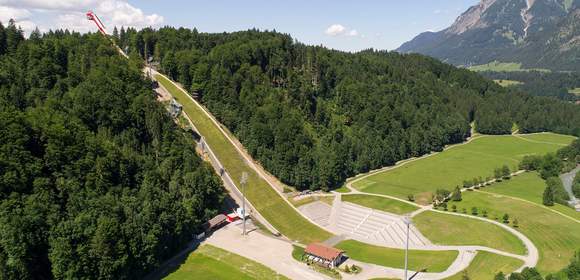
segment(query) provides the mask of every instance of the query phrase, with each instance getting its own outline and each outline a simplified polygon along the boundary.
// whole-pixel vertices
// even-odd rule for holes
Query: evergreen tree
[[[548,184],[545,189],[543,193],[543,204],[547,206],[553,206],[554,204],[554,192],[551,186],[551,185]]]
[[[460,201],[462,200],[462,196],[460,188],[457,186],[454,191],[451,198],[452,201]]]
[[[505,274],[504,273],[500,271],[501,272],[499,272],[495,275],[494,280],[506,280]]]

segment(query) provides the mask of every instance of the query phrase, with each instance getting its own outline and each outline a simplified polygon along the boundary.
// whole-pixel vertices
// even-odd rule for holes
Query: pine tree
[[[453,202],[454,201],[460,201],[462,200],[462,196],[460,188],[457,186],[454,191],[451,198]]]
[[[495,275],[494,280],[506,280],[505,274],[504,273],[500,271],[500,272]]]
[[[543,193],[543,204],[547,206],[553,206],[554,204],[554,193],[552,189],[551,185],[547,185]]]

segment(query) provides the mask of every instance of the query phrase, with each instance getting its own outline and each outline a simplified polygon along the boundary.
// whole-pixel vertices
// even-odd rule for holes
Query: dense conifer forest
[[[580,96],[570,93],[571,88],[572,89],[580,88],[580,73],[576,72],[547,72],[549,73],[535,71],[523,72],[525,71],[503,72],[497,72],[488,71],[484,72],[481,72],[482,75],[491,79],[500,80],[512,80],[521,82],[522,83],[511,87],[517,91],[518,90],[537,96],[550,96],[569,101],[575,101],[580,100]]]
[[[21,31],[12,22],[5,26],[0,25],[0,279],[139,279],[182,248],[199,229],[201,224],[216,213],[224,194],[220,181],[209,166],[201,161],[195,152],[190,138],[177,128],[161,105],[156,101],[149,82],[142,78],[139,63],[122,58],[100,34],[83,35],[60,31],[42,35],[35,31],[26,41]]]
[[[302,189],[329,189],[342,184],[347,177],[394,163],[399,160],[440,150],[446,145],[463,141],[470,135],[470,123],[474,122],[478,132],[489,134],[508,134],[515,123],[521,132],[551,131],[580,135],[580,107],[548,98],[534,97],[518,92],[510,93],[493,82],[465,69],[459,69],[422,55],[403,55],[393,52],[370,50],[354,53],[347,53],[316,46],[307,46],[296,41],[288,35],[254,30],[232,33],[209,34],[183,28],[177,29],[168,27],[157,30],[145,29],[138,32],[132,29],[115,30],[114,35],[119,45],[133,55],[150,58],[160,69],[192,92],[198,93],[200,99],[242,142],[252,155],[270,171],[284,182]]]

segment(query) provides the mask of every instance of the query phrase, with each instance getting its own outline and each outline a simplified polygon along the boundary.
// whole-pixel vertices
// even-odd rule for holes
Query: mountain
[[[428,55],[458,66],[467,66],[485,64],[494,61],[521,63],[525,68],[546,68],[554,70],[568,70],[576,71],[580,70],[580,0],[483,0],[478,4],[471,7],[456,19],[450,27],[438,32],[425,32],[400,46],[397,51],[404,53],[414,52]]]

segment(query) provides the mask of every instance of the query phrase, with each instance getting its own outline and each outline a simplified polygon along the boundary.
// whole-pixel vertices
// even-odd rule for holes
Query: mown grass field
[[[507,87],[512,86],[523,84],[522,82],[514,80],[505,80],[501,79],[503,80],[494,80],[496,83],[503,87]]]
[[[342,201],[350,202],[367,207],[383,211],[401,215],[409,213],[419,209],[418,207],[411,204],[402,202],[397,200],[377,196],[360,194],[343,194],[341,197]]]
[[[494,277],[497,273],[502,272],[507,275],[523,265],[523,261],[517,259],[504,256],[483,251],[478,251],[477,254],[465,271],[467,271],[467,275],[472,279],[494,279]],[[463,272],[461,272],[451,277],[445,279],[447,280],[462,280]]]
[[[552,71],[548,69],[536,68],[530,69],[522,68],[522,63],[502,62],[495,61],[485,64],[472,66],[467,69],[478,72],[484,71],[507,72],[526,71],[550,72]]]
[[[238,186],[243,172],[247,172],[249,176],[246,187],[246,197],[262,215],[266,219],[279,231],[290,239],[306,244],[312,242],[323,241],[331,237],[331,234],[316,226],[301,216],[296,210],[286,203],[280,195],[274,190],[251,168],[247,164],[235,148],[218,128],[192,100],[187,97],[185,93],[180,90],[162,76],[158,75],[156,77],[160,84],[164,86],[183,107],[183,111],[188,115],[206,141],[224,166],[227,171]]]
[[[241,280],[250,279],[262,279],[266,280],[273,279],[289,279],[265,266],[256,262],[238,255],[210,245],[203,245],[189,255],[186,261],[174,272],[163,279],[170,280],[187,280],[185,279],[198,280],[231,279],[237,279]]]
[[[504,195],[520,198],[537,204],[542,206],[542,201],[543,193],[546,187],[545,181],[535,172],[528,172],[518,175],[517,177],[510,180],[506,180],[500,183],[490,185],[490,186],[480,190],[487,192]],[[550,208],[574,218],[580,221],[580,213],[569,207],[557,203],[553,206],[548,207]]]
[[[427,211],[413,217],[414,225],[420,230],[422,234],[434,243],[442,245],[478,245],[496,249],[516,254],[523,255],[526,253],[526,249],[521,240],[513,234],[502,228],[496,225],[482,221],[465,217],[450,215],[431,211]]]
[[[537,268],[542,273],[556,272],[566,266],[576,250],[580,249],[580,223],[543,208],[527,202],[514,199],[496,194],[490,194],[479,192],[466,192],[463,196],[463,201],[451,204],[456,204],[459,209],[463,208],[470,209],[473,207],[477,207],[481,213],[482,208],[488,211],[489,218],[493,219],[497,217],[500,221],[503,215],[507,213],[510,217],[510,226],[515,217],[518,221],[518,230],[528,237],[536,246],[539,250],[540,258]],[[517,184],[520,176],[510,179],[508,183]]]
[[[564,145],[573,141],[573,137],[549,133],[542,136],[537,135],[517,136],[506,135],[502,136],[481,136],[474,139],[469,143],[456,146],[434,155],[413,161],[386,171],[376,173],[353,183],[354,187],[365,192],[391,195],[406,199],[409,194],[414,194],[417,202],[423,204],[428,204],[432,195],[438,188],[453,189],[465,180],[471,180],[476,177],[480,177],[484,179],[488,176],[492,176],[494,169],[506,164],[513,170],[517,168],[519,162],[525,155],[536,154],[544,154],[556,151]],[[550,139],[549,143],[541,141],[535,139]]]
[[[352,240],[345,240],[334,246],[346,251],[346,255],[355,260],[395,268],[404,268],[404,250],[383,247],[371,245]],[[426,268],[428,272],[441,272],[446,270],[457,257],[458,251],[435,251],[409,250],[409,269],[416,270]]]
[[[575,89],[571,89],[570,88],[569,93],[574,94],[577,96],[580,96],[580,88],[573,88]]]

